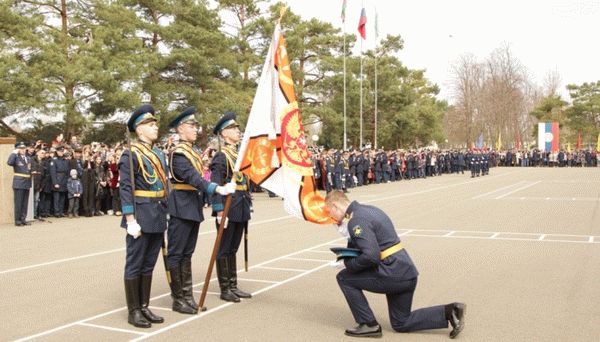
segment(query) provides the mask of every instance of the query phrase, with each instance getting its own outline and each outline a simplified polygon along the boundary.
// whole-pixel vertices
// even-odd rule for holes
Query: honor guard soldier
[[[248,229],[248,222],[251,218],[252,204],[250,194],[248,190],[248,181],[241,172],[233,172],[237,157],[237,145],[241,137],[239,126],[235,120],[236,114],[229,112],[224,114],[214,127],[213,133],[223,140],[220,150],[214,156],[210,167],[211,171],[211,181],[221,185],[234,181],[236,185],[236,190],[231,199],[230,209],[227,217],[223,218],[224,201],[222,195],[214,194],[212,200],[212,215],[217,217],[217,228],[221,220],[225,219],[225,227],[217,257],[217,274],[221,292],[220,299],[231,302],[240,302],[240,298],[251,298],[251,294],[244,292],[237,287],[237,277],[236,254],[244,232]]]
[[[128,311],[128,322],[136,327],[147,328],[151,327],[151,323],[161,323],[165,320],[148,309],[152,280],[152,275],[163,241],[163,234],[167,227],[167,188],[168,182],[166,170],[166,161],[161,150],[157,148],[153,148],[152,144],[158,137],[158,127],[154,109],[151,105],[143,105],[133,112],[127,124],[128,131],[137,133],[137,142],[131,144],[121,157],[118,165],[120,178],[119,185],[123,216],[121,224],[121,228],[126,228],[126,260],[124,278],[125,289]]]
[[[173,299],[172,310],[186,314],[196,314],[199,309],[193,296],[192,267],[191,259],[197,242],[200,223],[204,221],[203,210],[203,198],[204,192],[210,196],[216,192],[223,195],[235,192],[235,184],[229,183],[225,186],[219,186],[215,183],[206,181],[203,177],[202,155],[193,145],[197,138],[198,130],[198,122],[195,117],[196,107],[189,107],[170,122],[169,127],[175,129],[179,137],[179,142],[174,148],[170,155],[169,164],[172,180],[172,190],[169,196],[169,203],[168,254],[167,263],[171,279],[171,295]]]
[[[342,232],[348,239],[348,248],[356,249],[359,255],[353,258],[344,259],[345,268],[337,274],[337,280],[358,326],[345,331],[345,334],[354,337],[382,337],[382,331],[368,303],[363,291],[385,294],[387,298],[389,315],[392,328],[398,332],[408,332],[421,330],[447,328],[449,322],[453,329],[450,333],[451,338],[456,337],[464,327],[464,316],[466,305],[462,303],[454,303],[429,307],[411,311],[413,297],[417,282],[418,272],[409,255],[403,246],[391,220],[383,211],[373,206],[360,204],[355,201],[351,202],[342,192],[334,191],[327,195],[325,202],[333,219],[338,222],[339,227],[348,226]]]
[[[9,157],[7,163],[8,165],[13,167],[14,172],[12,185],[14,194],[14,212],[15,226],[21,226],[30,225],[30,223],[26,221],[29,193],[32,186],[31,177],[31,160],[26,154],[26,146],[24,142],[15,143],[15,150]]]

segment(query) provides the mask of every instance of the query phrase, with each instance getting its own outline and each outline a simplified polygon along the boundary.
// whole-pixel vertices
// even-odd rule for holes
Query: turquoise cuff
[[[132,205],[123,205],[122,208],[122,214],[125,215],[132,214],[134,213],[134,209]]]
[[[207,188],[208,195],[213,195],[216,189],[217,185],[216,183],[211,182]]]
[[[224,210],[224,207],[222,203],[215,203],[217,204],[213,204],[212,207],[213,212],[219,212]]]

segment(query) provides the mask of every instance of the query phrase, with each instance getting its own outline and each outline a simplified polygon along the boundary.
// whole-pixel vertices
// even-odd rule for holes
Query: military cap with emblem
[[[215,126],[213,130],[214,134],[218,135],[223,129],[231,127],[237,127],[239,126],[235,120],[236,118],[236,114],[232,112],[226,112],[219,120]]]
[[[148,104],[144,104],[136,109],[131,115],[127,123],[128,130],[131,132],[135,132],[136,127],[140,125],[152,121],[158,121],[154,115],[155,111],[152,105]]]
[[[25,148],[26,146],[26,144],[24,142],[20,141],[21,142],[18,142],[15,144],[15,148]]]
[[[171,128],[175,128],[184,123],[189,123],[198,124],[198,121],[196,119],[194,114],[197,112],[196,107],[192,106],[187,108],[177,116],[169,123],[169,127]]]
[[[65,149],[63,145],[60,145],[56,147],[56,151],[64,151],[64,149]]]

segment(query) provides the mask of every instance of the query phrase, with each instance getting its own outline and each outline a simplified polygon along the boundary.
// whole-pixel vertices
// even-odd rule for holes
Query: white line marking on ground
[[[451,231],[449,232],[443,236],[448,237],[454,234],[455,232],[456,231]]]
[[[158,310],[167,311],[173,311],[172,308],[167,308],[163,307],[153,306],[149,305],[151,306],[147,306],[151,309],[154,310],[154,309]]]
[[[473,197],[470,199],[478,199],[492,194],[506,189],[511,188],[515,186],[519,185],[525,182],[524,180],[501,188],[485,193]]]
[[[277,281],[267,280],[260,279],[242,278],[238,277],[238,281],[258,282],[261,283],[269,283],[273,284],[274,283],[278,283]]]
[[[499,196],[494,199],[500,199],[509,195],[525,189],[537,184],[541,182],[542,181],[538,181],[531,183],[522,187],[520,187],[514,190]]]
[[[123,310],[127,309],[127,307],[123,307],[106,312],[90,317],[70,323],[33,335],[29,336],[16,340],[16,342],[32,340],[33,339],[53,333],[85,322],[106,316]]]
[[[124,329],[111,327],[102,325],[87,323],[82,322],[77,325],[85,326],[102,329],[113,331],[114,331],[133,334],[140,335],[146,335],[146,333],[144,333],[136,331]]]
[[[219,295],[220,297],[220,293],[218,292],[211,291],[207,291],[207,294],[214,295]],[[203,292],[200,290],[193,290],[194,293],[200,294]]]
[[[285,259],[287,260],[291,260],[304,261],[321,262],[330,262],[330,260],[319,259],[301,258],[293,257],[289,257]]]
[[[490,239],[494,239],[499,235],[501,234],[498,232],[494,233],[491,237],[490,235]]]
[[[590,236],[588,240],[588,242],[593,243],[594,243],[594,236]]]
[[[539,238],[537,239],[540,241],[544,240],[546,236],[546,234],[541,234]]]
[[[0,271],[0,274],[10,273],[30,269],[45,266],[66,262],[81,259],[113,253],[123,251],[125,250],[125,247],[101,252],[100,252],[83,255],[69,258],[60,259],[48,262],[27,266],[16,268]]]
[[[331,252],[327,251],[314,250],[311,250],[307,252],[316,253],[331,254]]]
[[[260,266],[256,268],[271,270],[283,271],[298,272],[305,272],[309,270],[304,269],[292,268],[288,268],[272,267],[264,266]]]

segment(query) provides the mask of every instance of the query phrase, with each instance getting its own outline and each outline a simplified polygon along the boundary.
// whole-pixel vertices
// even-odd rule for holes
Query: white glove
[[[217,221],[217,225],[218,224],[220,225],[222,218],[222,216],[218,216],[216,217]],[[224,228],[227,228],[228,223],[228,219],[229,218],[225,217],[225,221]]]
[[[127,233],[133,237],[135,239],[137,239],[140,235],[141,237],[141,226],[134,220],[135,221],[127,222]]]
[[[236,186],[235,182],[231,181],[233,182],[228,183],[223,186],[217,186],[216,190],[215,191],[219,194],[224,196],[235,193],[236,187]]]
[[[340,270],[345,269],[345,266],[343,258],[338,261],[332,261],[328,264],[331,268],[335,269],[339,269]]]
[[[340,224],[341,225],[336,225],[336,228],[339,234],[348,240],[350,240],[350,235],[348,231],[348,221],[345,221]]]

